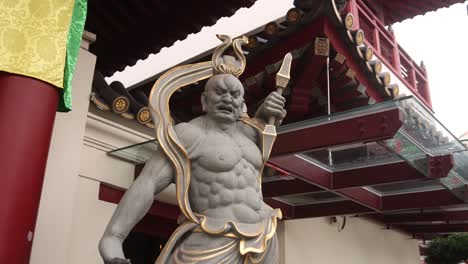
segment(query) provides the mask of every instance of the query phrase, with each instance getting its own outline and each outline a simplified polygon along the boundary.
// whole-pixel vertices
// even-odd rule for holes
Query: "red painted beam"
[[[329,38],[331,44],[335,49],[338,53],[342,54],[347,58],[346,65],[356,73],[355,79],[361,84],[367,87],[366,93],[377,102],[381,102],[383,99],[369,79],[368,75],[354,58],[349,48],[343,39],[342,35],[337,31],[336,26],[334,26],[332,22],[325,18],[324,25],[324,31],[325,35]]]
[[[296,219],[301,218],[318,217],[339,215],[360,214],[371,213],[375,211],[365,206],[359,204],[352,201],[346,200],[348,201],[343,201],[328,203],[321,203],[305,205],[297,206],[294,207],[294,218]]]
[[[295,194],[304,193],[323,191],[323,189],[300,179],[294,178],[296,179],[284,180],[279,180],[267,182],[262,183],[263,198],[265,198]]]
[[[133,229],[135,231],[162,238],[168,238],[178,226],[177,219],[180,214],[180,210],[177,206],[163,202],[155,201],[149,210],[149,212],[137,223]],[[126,190],[101,183],[99,190],[99,200],[118,204],[126,191]]]
[[[275,157],[269,160],[271,163],[303,179],[328,189],[332,189],[336,190],[341,189],[379,184],[397,182],[410,180],[427,179],[425,176],[405,162],[399,162],[354,169],[330,172],[298,157],[293,155]]]
[[[270,159],[270,163],[289,172],[294,176],[314,184],[331,191],[341,196],[348,198],[357,203],[377,211],[387,211],[440,206],[459,204],[464,203],[447,190],[440,190],[405,194],[384,196],[380,196],[374,193],[358,187],[345,189],[333,190],[335,187],[334,173],[328,171],[293,155],[288,156],[278,157]],[[344,182],[352,185],[352,179],[353,175],[359,175],[350,173],[347,177],[351,179]],[[385,173],[388,167],[384,166],[380,172]],[[361,182],[361,184],[372,185],[371,182]],[[342,182],[337,186],[342,187],[346,186]],[[415,174],[415,177],[422,177],[421,175]],[[362,169],[358,169],[357,172],[362,171],[366,171]],[[373,180],[369,176],[368,180]],[[403,176],[404,179],[409,176]],[[394,180],[398,178],[390,178]],[[409,170],[413,173],[415,171]],[[382,181],[380,178],[378,181]]]
[[[424,208],[442,206],[454,205],[459,204],[465,203],[459,199],[455,196],[449,191],[445,189],[440,190],[430,191],[414,193],[402,194],[396,195],[382,196],[382,211],[384,211]]]
[[[168,219],[160,217],[155,216],[150,214],[147,214],[136,224],[132,231],[139,232],[158,237],[168,239],[178,226],[177,222],[172,221],[168,221]]]
[[[273,208],[278,208],[282,211],[283,219],[294,219],[295,217],[295,211],[296,207],[278,200],[271,198],[266,198],[265,197],[264,202]]]
[[[295,156],[291,155],[289,156],[278,157],[270,159],[269,163],[288,171],[296,177],[319,186],[330,191],[333,187],[333,180],[332,173],[326,170]],[[362,188],[353,188],[345,190],[335,191],[334,192],[339,195],[348,198],[361,205],[373,210],[380,210],[380,198],[376,195]]]
[[[336,191],[336,193],[349,198],[356,202],[376,210],[381,210],[382,206],[381,201],[382,203],[381,197],[376,194],[359,187],[354,187],[356,188],[352,188],[341,190]]]
[[[172,220],[172,221],[176,222],[180,214],[181,214],[178,206],[171,204],[159,201],[154,201],[148,212],[148,214],[158,217]],[[119,203],[125,192],[123,189],[101,183],[100,185],[98,198],[100,200],[117,204]]]
[[[295,84],[292,90],[291,97],[288,110],[288,113],[295,115],[299,115],[308,113],[310,111],[309,107],[311,102],[313,83],[316,82],[322,71],[321,70],[326,63],[326,57],[322,56],[318,56],[314,55],[314,48],[312,47],[302,56],[300,71],[299,75],[296,79]]]
[[[353,78],[347,75],[347,71],[337,76],[331,76],[330,90],[333,92],[334,91],[338,91],[346,85],[353,81]]]
[[[387,214],[378,216],[377,219],[385,223],[390,224],[394,224],[414,222],[440,222],[463,221],[468,221],[468,210],[462,210],[458,211],[446,211],[422,213],[416,213],[394,214]]]
[[[383,140],[392,138],[401,126],[400,114],[399,109],[391,109],[382,112],[359,116],[333,122],[325,123],[321,125],[309,126],[305,126],[300,129],[279,133],[272,151],[272,156],[284,155],[316,149],[346,144],[361,142],[369,142]],[[317,135],[327,135],[319,138],[318,139]]]
[[[341,106],[341,108],[345,108],[349,105],[357,104],[355,103],[357,102],[362,102],[362,106],[367,106],[370,99],[365,93],[362,93],[356,90],[349,90],[345,88],[342,88],[338,91],[343,93],[339,95],[335,94],[332,93],[332,103],[338,107]]]
[[[177,205],[170,204],[159,201],[154,201],[148,212],[147,216],[150,215],[153,217],[164,219],[171,221],[175,223],[181,213]],[[99,200],[100,200],[117,204],[119,203],[125,192],[123,189],[101,183],[99,190]],[[284,219],[292,219],[294,214],[294,207],[290,205],[274,199],[270,198],[265,198],[264,201],[269,205],[274,208],[280,208],[282,211]]]
[[[280,45],[273,46],[273,47],[267,50],[260,55],[256,56],[252,62],[247,63],[247,67],[243,75],[246,79],[247,78],[256,74],[263,71],[266,65],[275,63],[283,58],[285,54],[292,50],[300,48],[313,41],[315,36],[323,32],[323,19],[319,18],[315,22],[305,26],[300,30],[292,34],[285,39],[280,42]]]
[[[333,178],[333,189],[340,189],[353,187],[364,186],[395,182],[422,179],[427,179],[424,175],[404,161],[393,163],[380,165],[354,169],[338,171],[333,172],[332,176]]]
[[[468,224],[435,224],[431,225],[403,225],[398,227],[401,228],[406,231],[410,233],[416,234],[431,233],[445,233],[464,232],[468,232]]]
[[[434,178],[439,178],[446,177],[452,169],[454,166],[454,160],[452,154],[447,154],[445,155],[437,156],[433,156],[427,155],[426,159],[428,164],[428,173],[429,177]]]
[[[281,168],[298,177],[299,178],[317,185],[323,188],[327,189],[331,189],[332,187],[331,172],[325,170],[315,165],[293,155],[288,156],[276,157],[270,159],[269,163]]]

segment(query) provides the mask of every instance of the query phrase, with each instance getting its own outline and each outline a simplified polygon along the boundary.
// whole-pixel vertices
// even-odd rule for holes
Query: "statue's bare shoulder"
[[[206,132],[203,128],[203,117],[198,117],[188,122],[182,122],[173,127],[179,140],[183,146],[188,152],[190,154],[193,150],[200,142],[203,136]]]
[[[241,130],[244,136],[245,136],[257,145],[259,145],[260,141],[260,135],[258,131],[252,126],[245,123],[241,121],[238,121],[237,123],[237,127],[238,125],[240,132]]]

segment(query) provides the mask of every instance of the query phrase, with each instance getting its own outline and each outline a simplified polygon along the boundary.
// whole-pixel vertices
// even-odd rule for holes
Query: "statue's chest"
[[[243,159],[258,168],[261,166],[261,154],[257,145],[252,141],[242,135],[238,135],[231,137],[225,134],[213,133],[208,133],[197,148],[195,152],[197,162],[203,167],[211,171],[222,172],[231,170]]]

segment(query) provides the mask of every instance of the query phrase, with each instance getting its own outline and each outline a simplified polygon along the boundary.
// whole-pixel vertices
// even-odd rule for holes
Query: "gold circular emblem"
[[[393,93],[395,97],[399,95],[399,89],[398,85],[395,85]]]
[[[256,37],[254,36],[250,36],[248,39],[248,43],[246,44],[247,48],[253,48],[257,46],[258,45],[258,41]]]
[[[290,23],[294,23],[298,21],[300,17],[300,14],[297,8],[291,8],[287,13],[286,18],[289,24]]]
[[[355,41],[356,45],[363,45],[364,43],[364,32],[362,30],[358,30],[356,33],[355,37]]]
[[[391,77],[389,73],[385,73],[383,80],[384,80],[384,85],[386,86],[390,84],[391,78]]]
[[[373,55],[373,49],[369,47],[366,49],[365,56],[366,60],[369,61],[372,59]]]
[[[382,63],[379,61],[377,61],[374,66],[374,71],[378,76],[382,71]]]
[[[346,29],[350,30],[352,27],[354,23],[354,19],[352,14],[350,13],[348,13],[345,17],[345,25]]]
[[[398,96],[399,94],[399,88],[397,84],[395,84],[391,86],[385,88],[387,94],[392,97],[394,98]]]
[[[265,33],[269,35],[275,35],[278,30],[278,26],[275,22],[272,22],[268,23],[265,27]]]
[[[118,113],[122,113],[126,111],[128,109],[129,105],[128,99],[122,96],[120,96],[116,98],[113,103],[113,108],[114,112]]]
[[[151,120],[151,116],[148,107],[142,107],[138,113],[137,117],[139,122],[143,124],[147,123]]]

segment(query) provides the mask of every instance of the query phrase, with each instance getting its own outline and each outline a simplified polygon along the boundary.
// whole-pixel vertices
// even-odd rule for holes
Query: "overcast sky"
[[[398,42],[418,64],[423,59],[427,69],[433,105],[436,115],[457,137],[468,130],[468,28],[467,2],[459,4],[407,20],[393,26]],[[288,9],[292,7],[292,0],[258,0],[250,9],[242,8],[231,18],[221,18],[215,26],[203,28],[201,32],[189,35],[185,41],[177,41],[172,47],[162,49],[160,53],[150,56],[144,61],[139,61],[135,66],[126,68],[123,72],[118,72],[106,81],[120,80],[127,87],[152,76],[194,56],[214,47],[220,43],[215,34],[225,34],[236,36],[247,32],[285,15]]]

